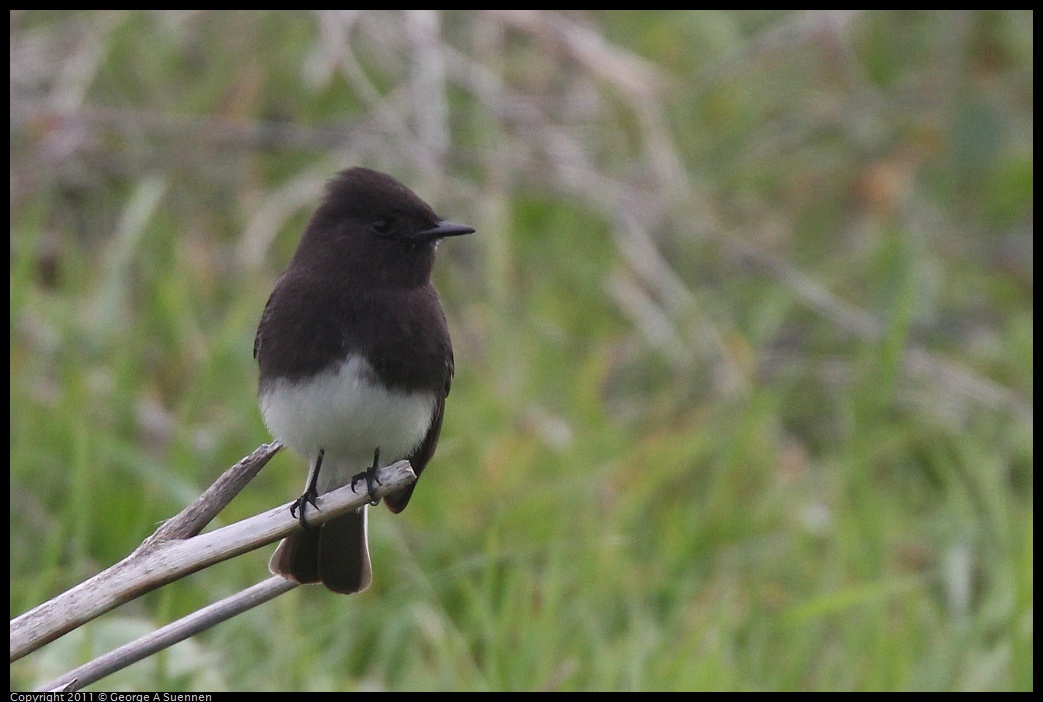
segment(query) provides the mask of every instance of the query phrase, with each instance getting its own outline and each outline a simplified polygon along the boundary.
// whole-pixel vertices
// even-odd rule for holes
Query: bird
[[[282,540],[268,563],[271,572],[301,583],[321,583],[332,592],[349,594],[365,590],[373,579],[368,543],[368,505],[309,528],[304,515],[317,496],[361,479],[374,480],[377,464],[408,459],[418,479],[434,455],[455,370],[454,356],[447,321],[431,276],[440,240],[473,233],[472,227],[443,220],[420,197],[392,176],[359,166],[338,172],[327,184],[322,202],[313,214],[285,271],[279,276],[260,317],[252,351],[259,368],[258,399],[264,423],[275,438],[310,462],[305,491],[291,509],[303,526]],[[393,514],[406,509],[417,483],[383,497]]]

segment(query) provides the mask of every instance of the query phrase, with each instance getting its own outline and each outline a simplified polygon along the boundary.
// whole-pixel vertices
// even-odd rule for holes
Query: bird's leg
[[[366,484],[371,500],[370,504],[375,505],[379,504],[380,499],[374,497],[376,486],[381,484],[377,476],[377,472],[379,465],[380,448],[377,447],[374,454],[373,464],[370,468],[353,476],[351,482],[351,486],[353,491],[358,481],[365,480]]]
[[[297,511],[300,510],[299,519],[302,528],[309,528],[305,518],[305,504],[311,504],[317,511],[318,507],[315,501],[318,495],[317,488],[317,481],[324,455],[324,449],[320,449],[320,452],[312,469],[305,492],[290,507],[291,515],[297,517]]]

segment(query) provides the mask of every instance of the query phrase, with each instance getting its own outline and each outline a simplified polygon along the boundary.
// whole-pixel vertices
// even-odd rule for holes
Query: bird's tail
[[[303,584],[320,582],[332,591],[347,594],[364,591],[372,582],[372,574],[367,535],[368,504],[354,512],[332,519],[317,527],[307,528],[290,535],[280,543],[269,562],[270,571]]]

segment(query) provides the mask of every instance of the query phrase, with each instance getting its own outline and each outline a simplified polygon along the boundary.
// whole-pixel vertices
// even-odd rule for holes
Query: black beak
[[[474,228],[464,225],[441,221],[436,227],[418,232],[414,237],[415,240],[421,242],[433,241],[448,237],[469,234],[475,232]]]

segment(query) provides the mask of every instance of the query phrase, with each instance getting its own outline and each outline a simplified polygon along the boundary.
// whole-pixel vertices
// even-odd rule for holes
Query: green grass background
[[[330,174],[360,164],[399,176],[447,218],[475,225],[479,234],[443,245],[436,274],[456,344],[457,370],[439,450],[406,513],[377,510],[371,524],[374,586],[357,597],[304,587],[90,687],[95,690],[1031,690],[1033,677],[1033,264],[1033,14],[1029,12],[533,12],[529,13],[85,12],[14,11],[11,16],[11,616],[19,614],[121,559],[228,467],[268,438],[256,406],[252,339],[261,310]],[[11,689],[29,688],[126,641],[266,577],[270,547],[201,572],[122,607],[13,665]],[[222,525],[293,499],[304,485],[305,462],[284,452],[220,516]]]

